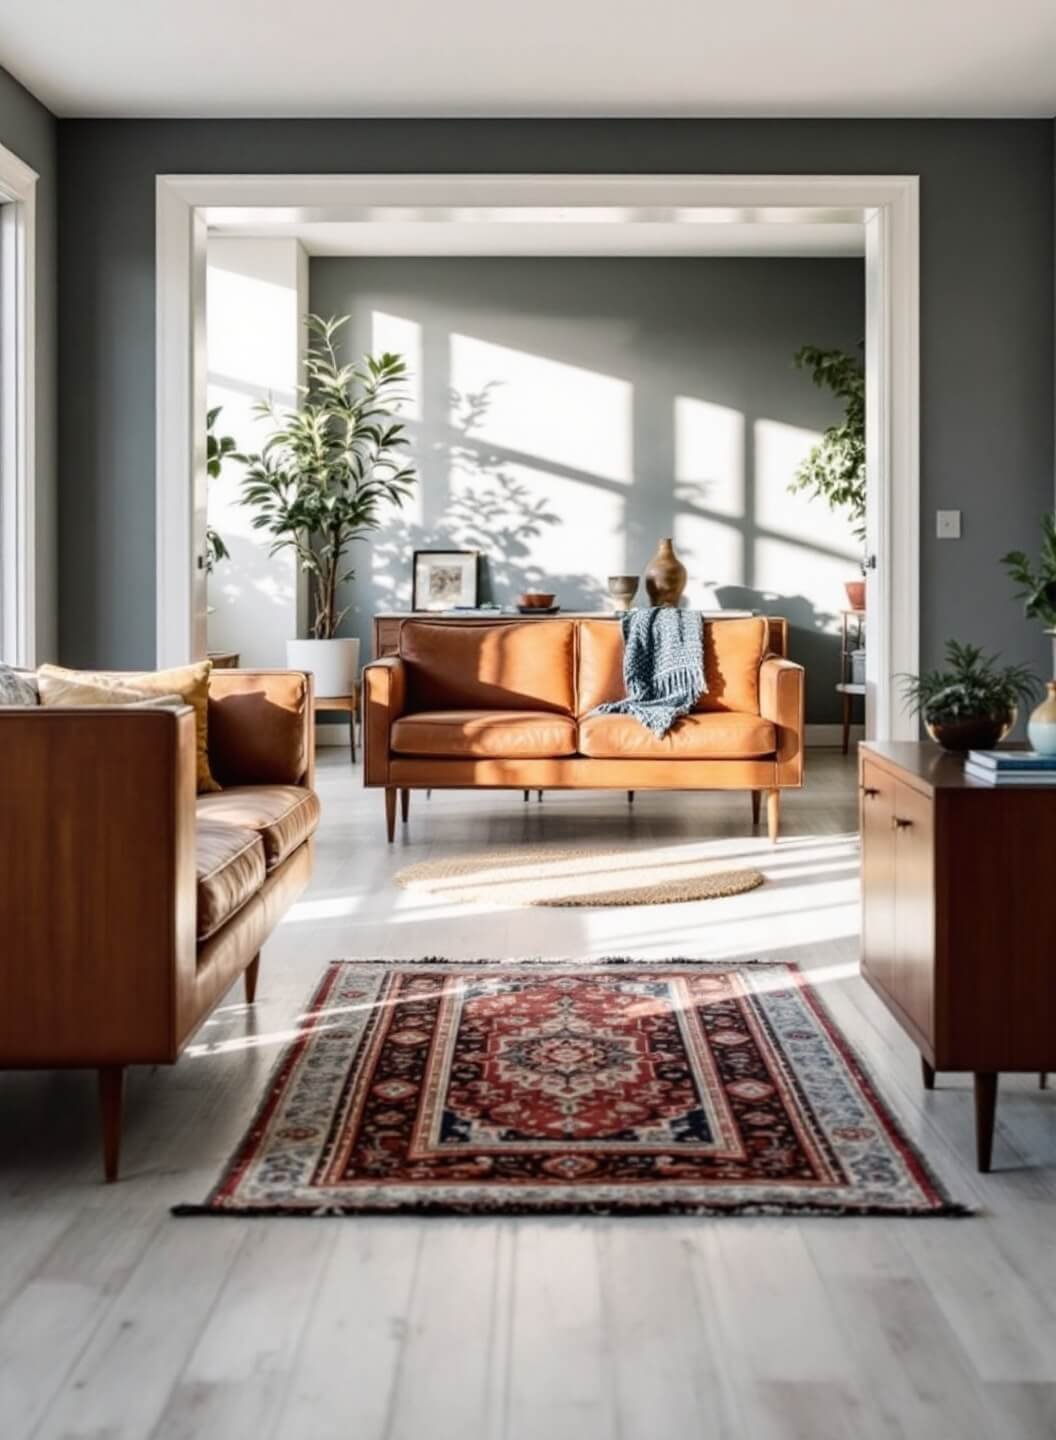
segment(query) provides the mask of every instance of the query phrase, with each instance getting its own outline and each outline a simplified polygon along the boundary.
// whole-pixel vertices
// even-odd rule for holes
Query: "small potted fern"
[[[906,703],[911,712],[919,714],[929,735],[947,750],[991,749],[1012,730],[1020,707],[1031,703],[1038,692],[1038,681],[1025,665],[997,666],[998,656],[985,656],[981,648],[951,640],[945,646],[947,667],[901,677]]]

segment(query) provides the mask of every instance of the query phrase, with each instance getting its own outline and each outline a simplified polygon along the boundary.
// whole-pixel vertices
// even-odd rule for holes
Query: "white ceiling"
[[[530,0],[392,0],[371,6],[347,0],[89,0],[6,0],[0,15],[0,54],[3,64],[58,114],[88,116],[832,116],[1050,116],[1056,113],[1056,0],[718,0]]]

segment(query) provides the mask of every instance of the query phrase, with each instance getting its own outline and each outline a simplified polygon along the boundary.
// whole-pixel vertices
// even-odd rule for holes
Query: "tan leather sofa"
[[[408,619],[401,625],[398,654],[373,661],[365,670],[365,784],[385,789],[388,838],[394,839],[397,792],[406,821],[411,788],[628,789],[745,789],[751,791],[753,819],[758,822],[762,795],[766,793],[770,839],[778,839],[780,791],[804,784],[804,669],[786,658],[788,623],[780,618],[755,617],[704,622],[707,692],[664,738],[656,738],[632,716],[591,714],[599,704],[624,696],[620,625],[606,619],[555,619],[487,624]]]
[[[106,1178],[117,1175],[124,1068],[130,1064],[172,1063],[239,974],[244,974],[247,1003],[254,1000],[261,945],[309,880],[319,805],[313,786],[314,750],[310,677],[297,672],[217,670],[210,679],[208,746],[211,770],[223,788],[219,793],[196,795],[195,722],[192,709],[0,708],[0,854],[0,1067],[98,1068]]]

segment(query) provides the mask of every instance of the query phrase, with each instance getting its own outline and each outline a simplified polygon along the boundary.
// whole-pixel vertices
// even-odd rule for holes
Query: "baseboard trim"
[[[805,743],[808,748],[833,748],[842,747],[843,739],[843,726],[838,723],[819,723],[805,725]],[[850,727],[849,735],[850,743],[853,745],[864,739],[864,726],[857,724]]]

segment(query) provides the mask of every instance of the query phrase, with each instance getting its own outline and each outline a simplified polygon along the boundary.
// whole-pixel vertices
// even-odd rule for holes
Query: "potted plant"
[[[864,549],[866,537],[865,399],[865,373],[859,357],[844,351],[805,345],[792,357],[797,368],[810,370],[814,385],[832,392],[844,404],[844,419],[838,424],[829,426],[798,468],[788,487],[793,494],[805,490],[814,498],[821,498],[834,510],[845,510],[851,522],[852,532]],[[865,580],[857,579],[845,582],[848,602],[853,610],[865,610]]]
[[[997,667],[998,656],[985,656],[980,648],[950,639],[945,646],[947,669],[926,671],[918,676],[901,676],[908,709],[920,716],[929,735],[948,750],[990,749],[1014,727],[1020,706],[1031,702],[1037,693],[1038,682],[1027,666],[1021,665]]]
[[[1011,551],[1001,558],[1011,578],[1020,586],[1015,597],[1023,600],[1025,617],[1032,620],[1040,620],[1053,643],[1054,657],[1056,657],[1056,514],[1050,513],[1042,517],[1042,542],[1037,570],[1023,551]],[[1056,755],[1056,681],[1051,680],[1046,684],[1047,696],[1030,715],[1027,728],[1030,743],[1039,754]]]
[[[220,405],[207,411],[207,445],[206,468],[209,479],[219,479],[222,472],[224,460],[235,455],[237,441],[230,435],[218,436],[213,431],[222,409]],[[207,575],[211,574],[217,563],[231,557],[222,537],[213,525],[207,523],[205,535],[205,570]]]
[[[241,500],[256,512],[252,524],[273,536],[272,553],[292,548],[302,569],[310,576],[310,638],[287,642],[288,665],[314,672],[317,695],[335,697],[353,695],[358,672],[359,639],[338,638],[338,629],[350,606],[340,604],[340,589],[355,573],[345,562],[353,543],[378,527],[386,504],[401,506],[417,476],[414,468],[403,460],[408,441],[395,417],[402,400],[407,371],[403,358],[394,354],[368,355],[358,364],[341,363],[335,340],[349,316],[322,318],[311,314],[305,319],[309,335],[305,384],[299,387],[301,403],[298,409],[279,409],[270,401],[257,406],[257,414],[273,423],[273,430],[258,453],[238,456],[246,466]]]

